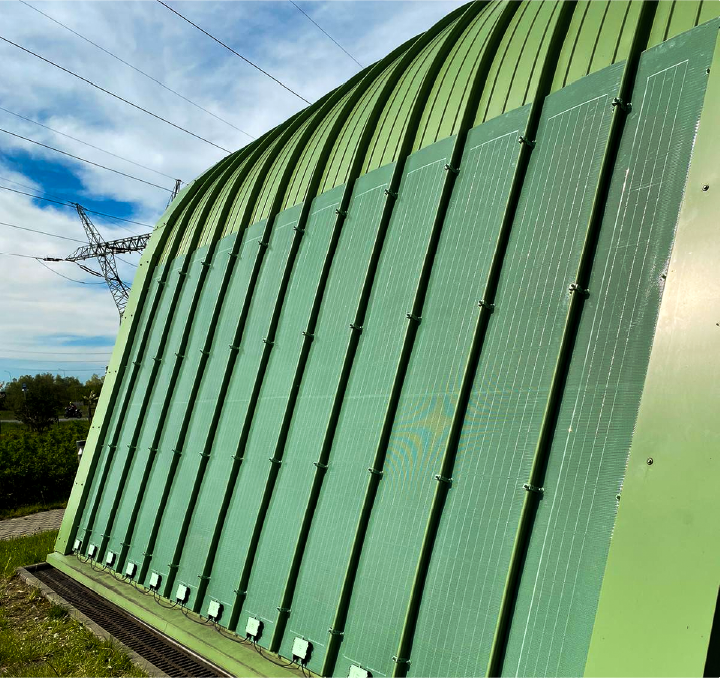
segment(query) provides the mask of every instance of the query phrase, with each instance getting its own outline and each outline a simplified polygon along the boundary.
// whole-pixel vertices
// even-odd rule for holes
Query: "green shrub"
[[[4,432],[0,437],[0,509],[7,509],[34,503],[48,504],[52,502],[63,501],[69,497],[78,463],[76,441],[86,438],[89,425],[84,421],[62,423],[43,433],[36,433],[27,429]]]

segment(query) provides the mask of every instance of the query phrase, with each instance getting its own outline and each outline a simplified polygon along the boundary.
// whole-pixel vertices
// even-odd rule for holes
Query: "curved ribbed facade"
[[[601,621],[606,600],[615,600],[613,571],[604,574],[614,531],[632,532],[642,512],[615,519],[625,484],[633,481],[658,327],[673,312],[663,299],[699,127],[704,124],[720,14],[717,2],[471,2],[188,185],[163,215],[142,258],[57,548],[59,553],[77,552],[125,575],[126,587],[109,596],[235,672],[243,665],[231,640],[186,630],[190,624],[138,601],[131,581],[322,675],[579,675],[587,671],[623,671]],[[102,575],[57,553],[50,562],[103,591]],[[688,612],[707,641],[713,594]],[[695,663],[673,665],[680,674],[697,664],[703,640],[678,641]],[[633,562],[626,548],[609,562]]]

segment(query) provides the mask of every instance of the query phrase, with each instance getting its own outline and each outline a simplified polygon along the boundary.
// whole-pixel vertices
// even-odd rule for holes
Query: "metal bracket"
[[[328,466],[327,464],[323,464],[320,462],[313,462],[313,465],[319,469],[320,470],[327,470]]]
[[[435,475],[435,479],[438,481],[448,485],[452,485],[452,478],[450,478],[437,474],[439,475]]]
[[[182,277],[186,277],[188,275],[187,271],[181,269],[181,270],[178,271],[178,275]]]
[[[271,346],[274,345],[274,341],[269,340],[267,337],[262,339],[263,343],[264,343]]]
[[[269,243],[261,240],[262,241],[258,241],[258,246],[261,248],[267,248],[269,245]]]
[[[339,216],[346,217],[347,215],[347,210],[343,210],[338,208],[335,209],[335,214]]]
[[[231,458],[236,460],[240,461],[244,460],[244,455],[231,455]]]
[[[542,495],[544,494],[544,488],[542,487],[538,487],[528,483],[524,483],[522,488],[529,492],[537,494]]]
[[[238,346],[230,344],[229,346],[230,350],[235,352],[239,352],[240,348],[240,346]]]
[[[198,577],[198,578],[205,581],[209,581],[210,580],[210,576],[200,574],[196,576]]]
[[[349,324],[350,329],[359,333],[362,333],[363,327],[362,325],[357,325],[354,323]]]
[[[304,234],[306,229],[297,225],[293,227],[293,229],[294,231],[300,234]]]
[[[152,453],[156,453],[158,451],[158,447],[149,447],[148,450]]]
[[[478,301],[478,306],[485,309],[491,313],[495,311],[495,305],[492,303],[488,302],[483,299],[482,299]]]
[[[337,636],[341,637],[345,636],[343,631],[339,631],[333,628],[328,628],[328,633],[333,636]]]
[[[201,265],[204,267],[210,267],[212,262],[207,259],[205,259],[201,261]]]
[[[180,456],[182,456],[182,450],[177,449],[173,449],[172,452],[175,455],[179,457]]]
[[[199,455],[204,458],[208,458],[210,457],[210,453],[200,452],[198,452]]]
[[[369,466],[368,470],[371,474],[379,476],[383,476],[383,471],[375,469],[376,468],[370,467]]]
[[[459,168],[455,167],[454,167],[448,163],[446,163],[444,167],[445,170],[455,175],[459,174]]]
[[[155,356],[151,359],[155,362],[161,362],[162,360],[162,358],[157,356]]]
[[[412,661],[408,658],[403,658],[395,656],[392,656],[392,661],[397,664],[405,664],[409,666],[410,666],[411,662]]]
[[[530,140],[526,138],[526,137],[522,135],[518,137],[518,142],[527,146],[530,148],[534,148],[536,144],[535,140]]]
[[[315,334],[310,332],[304,331],[302,331],[302,335],[312,341],[314,338]]]
[[[210,355],[210,351],[204,350],[205,349],[200,349],[200,353],[203,355],[208,356]]]
[[[159,285],[165,285],[166,283],[167,282],[163,279],[156,279],[156,283]]]
[[[231,251],[228,251],[228,256],[231,258],[236,259],[240,256],[239,253]]]
[[[384,191],[385,195],[389,196],[387,197],[397,198],[398,194],[396,191],[392,191],[391,189],[387,188]]]
[[[150,557],[150,558],[154,555],[153,552],[143,552],[142,556],[143,555],[145,557]]]
[[[178,359],[184,359],[185,355],[186,354],[184,354],[177,352],[175,354]]]
[[[578,293],[585,297],[589,296],[589,290],[584,288],[578,283],[573,283],[569,285],[568,291],[572,293]]]
[[[276,609],[281,613],[288,613],[288,615],[291,611],[291,608],[277,607]]]
[[[129,444],[128,447],[128,451],[133,451],[137,449],[137,445],[135,444]],[[149,448],[151,450],[156,449],[158,448]]]
[[[406,318],[418,324],[419,325],[421,321],[421,316],[418,316],[412,313],[406,313]]]
[[[619,98],[617,97],[612,99],[611,106],[619,108],[628,114],[632,110],[632,106],[631,102],[626,102]]]
[[[271,463],[279,466],[281,465],[282,461],[273,457],[269,458],[269,460]]]
[[[179,563],[172,563],[168,564],[168,566],[170,569],[171,570],[175,570],[179,568]]]
[[[242,590],[242,591],[238,589],[234,589],[233,592],[234,593],[239,596],[244,596],[247,594],[247,590]]]

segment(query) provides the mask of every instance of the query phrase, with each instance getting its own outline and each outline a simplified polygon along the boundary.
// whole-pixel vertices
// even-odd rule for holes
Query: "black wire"
[[[173,191],[157,184],[145,180],[91,161],[42,143],[4,129],[0,127],[0,131],[7,134],[69,157],[97,167],[157,188],[172,193]]]
[[[176,178],[144,165],[96,146],[92,144],[55,129],[37,121],[14,112],[0,106],[0,110],[21,119],[51,131],[56,134],[60,135],[116,158],[124,161],[146,170],[175,181]],[[181,180],[183,184],[187,182]]]
[[[360,67],[363,68],[363,65],[344,48],[305,12],[292,0],[287,0],[310,21],[338,47]],[[24,0],[19,0],[22,2]]]
[[[244,645],[249,645],[250,643],[246,640],[242,639],[239,635],[235,634],[231,635],[223,631],[221,626],[216,622],[213,622],[215,630],[222,636],[234,642]]]
[[[39,352],[37,351],[15,350],[6,349],[2,349],[4,352],[21,353],[37,354],[66,355],[78,355],[78,352],[66,352],[44,351]],[[108,357],[111,355],[111,351],[106,352],[93,352],[89,353],[83,352],[82,355],[103,355]]]
[[[93,282],[81,281],[70,278],[56,271],[50,267],[45,264],[42,260],[36,257],[33,257],[43,266],[50,271],[55,274],[69,281],[76,283],[87,285],[104,285],[106,281],[100,282]]]
[[[132,69],[194,106],[252,139],[256,138],[224,119],[182,95],[155,78],[136,67],[62,23],[23,0],[19,0],[23,4],[44,16],[90,44]]]
[[[9,187],[0,186],[0,189],[31,197],[74,209],[75,209],[75,205],[69,202],[63,202],[17,190]],[[155,227],[148,224],[111,215],[86,208],[84,208],[86,212],[113,219],[146,227],[151,229]]]
[[[184,128],[122,97],[67,69],[47,59],[32,51],[13,42],[0,35],[0,39],[41,60],[85,82],[95,88],[155,118],[229,154],[231,151],[220,146],[211,141]]]
[[[262,73],[277,83],[289,92],[309,105],[311,102],[306,99],[291,89],[279,80],[242,55],[214,36],[171,7],[161,0],[156,0],[162,5],[213,40]]]
[[[45,235],[65,240],[83,244],[87,244],[87,242],[76,239],[56,234],[46,232],[35,229],[28,228],[15,225],[4,222],[0,222],[0,225],[6,226],[12,228],[31,232]]]
[[[277,666],[284,668],[291,666],[296,662],[292,661],[286,664],[281,664],[275,661],[270,657],[263,653],[261,648],[257,645],[256,641],[252,641],[253,646],[258,653],[264,658]]]
[[[168,606],[169,605],[164,605],[161,601],[161,597],[159,596],[155,590],[153,590],[153,597],[156,603],[161,607],[165,609],[172,609],[176,607],[177,607],[178,603],[177,601],[174,603]]]

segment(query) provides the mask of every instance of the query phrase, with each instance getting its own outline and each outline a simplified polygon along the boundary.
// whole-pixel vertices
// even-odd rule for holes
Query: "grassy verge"
[[[0,520],[22,517],[37,513],[66,507],[68,501],[58,501],[45,504],[35,504],[9,509],[0,509]]]
[[[39,591],[25,584],[14,572],[15,568],[43,561],[52,549],[58,532],[54,531],[0,542],[0,676],[99,676],[103,677],[128,676],[145,676],[114,643],[100,640],[68,615],[67,610],[46,600]]]

